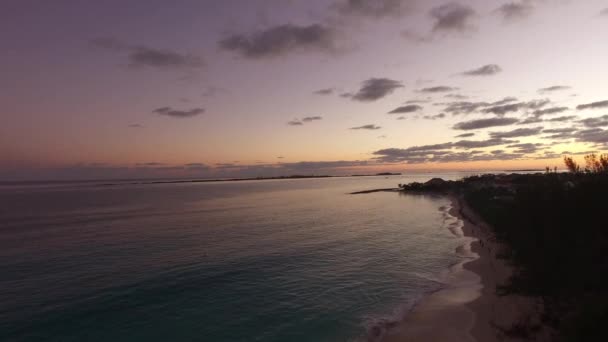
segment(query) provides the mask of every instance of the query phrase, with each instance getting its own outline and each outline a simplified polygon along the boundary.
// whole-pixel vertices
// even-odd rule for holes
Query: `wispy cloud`
[[[461,74],[465,76],[488,76],[495,75],[503,71],[502,70],[502,69],[499,65],[495,64],[488,64],[475,69],[470,70],[462,72]]]
[[[367,124],[369,125],[365,125],[356,127],[349,128],[352,130],[377,130],[382,128],[373,124]]]
[[[514,118],[490,118],[488,119],[480,119],[461,122],[458,123],[453,126],[453,129],[460,130],[472,130],[492,127],[512,125],[518,122],[518,120]]]
[[[178,110],[171,107],[162,107],[157,109],[153,110],[153,113],[174,118],[189,118],[197,116],[204,113],[206,109],[200,108],[195,108],[188,110]]]
[[[114,38],[103,37],[90,40],[94,46],[122,53],[126,53],[129,66],[133,68],[141,68],[146,67],[160,69],[181,69],[202,68],[205,64],[202,57],[192,54],[184,54],[168,49],[164,49],[154,48],[142,45],[132,45],[124,43]]]
[[[436,86],[434,87],[423,88],[416,91],[424,93],[438,93],[455,91],[459,89],[459,88],[447,86]]]
[[[332,29],[326,26],[320,24],[316,24],[305,26],[299,26],[290,24],[286,24],[268,28],[264,30],[255,31],[251,33],[239,34],[233,34],[223,39],[218,42],[220,48],[229,51],[236,53],[245,58],[257,59],[275,57],[295,52],[308,50],[325,51],[325,52],[334,50],[334,35]]]
[[[389,112],[389,114],[396,114],[411,113],[419,111],[423,109],[424,108],[419,105],[415,105],[414,104],[410,105],[407,105],[399,107]]]
[[[534,9],[534,7],[530,0],[522,0],[524,1],[513,2],[509,2],[502,5],[495,11],[502,16],[503,20],[508,22],[516,20],[525,18],[531,15]]]
[[[455,2],[450,2],[431,9],[429,15],[434,19],[433,32],[448,32],[453,31],[464,32],[475,28],[471,22],[476,15],[476,12],[472,7]]]
[[[584,104],[579,105],[576,107],[578,111],[579,110],[592,109],[597,109],[604,108],[608,107],[608,100],[604,100],[606,101],[600,101]]]
[[[558,85],[553,85],[555,86],[551,86],[543,88],[538,89],[538,93],[543,94],[555,92],[559,91],[570,90],[571,88],[570,86]]]
[[[386,78],[372,78],[363,82],[361,87],[358,92],[350,96],[354,100],[364,102],[369,102],[378,100],[394,92],[396,89],[404,87],[402,83],[398,81]]]

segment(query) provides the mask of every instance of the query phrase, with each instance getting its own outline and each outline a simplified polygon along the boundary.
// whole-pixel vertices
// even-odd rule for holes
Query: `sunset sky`
[[[2,106],[0,132],[0,180],[159,177],[239,177],[302,174],[332,174],[441,169],[513,169],[561,165],[561,155],[608,151],[608,3],[604,0],[457,1],[385,0],[200,0],[130,0],[80,1],[4,0],[0,16],[0,40],[3,46],[0,62],[0,99]]]

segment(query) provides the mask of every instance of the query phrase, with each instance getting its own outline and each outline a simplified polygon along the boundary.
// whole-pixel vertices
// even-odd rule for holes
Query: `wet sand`
[[[428,296],[415,306],[409,314],[382,338],[382,342],[423,341],[477,341],[482,342],[505,341],[524,341],[523,338],[506,333],[509,328],[523,320],[537,321],[538,306],[531,298],[512,295],[500,296],[496,295],[496,285],[505,284],[512,273],[512,268],[503,260],[496,257],[502,248],[496,241],[491,230],[460,198],[453,195],[449,197],[453,204],[449,213],[460,220],[461,233],[471,239],[456,251],[464,257],[464,261],[452,267],[444,288]],[[539,335],[536,340],[544,340]]]

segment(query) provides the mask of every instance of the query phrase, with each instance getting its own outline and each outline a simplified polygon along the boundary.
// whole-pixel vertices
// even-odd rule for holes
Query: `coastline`
[[[496,287],[507,282],[513,271],[511,267],[504,260],[497,257],[502,248],[493,236],[491,228],[457,195],[449,193],[448,198],[451,202],[450,215],[458,220],[463,236],[469,239],[464,245],[458,248],[457,252],[463,256],[463,261],[451,267],[449,278],[446,283],[446,287],[430,295],[419,303],[400,321],[379,340],[383,342],[420,341],[481,341],[485,342],[502,341],[525,341],[525,338],[509,331],[513,327],[524,321],[538,321],[538,307],[532,298],[513,295],[500,296],[496,294]]]

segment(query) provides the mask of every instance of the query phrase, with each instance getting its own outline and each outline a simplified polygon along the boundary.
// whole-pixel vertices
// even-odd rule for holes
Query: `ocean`
[[[463,173],[419,174],[393,176],[271,180],[203,183],[135,184],[128,182],[98,182],[0,185],[0,341],[366,341],[368,336],[401,317],[420,299],[441,287],[450,266],[462,261],[456,250],[465,240],[449,226],[454,221],[447,213],[450,202],[444,197],[383,192],[349,196],[354,191],[394,187],[399,184],[439,177],[446,179],[462,178]]]

